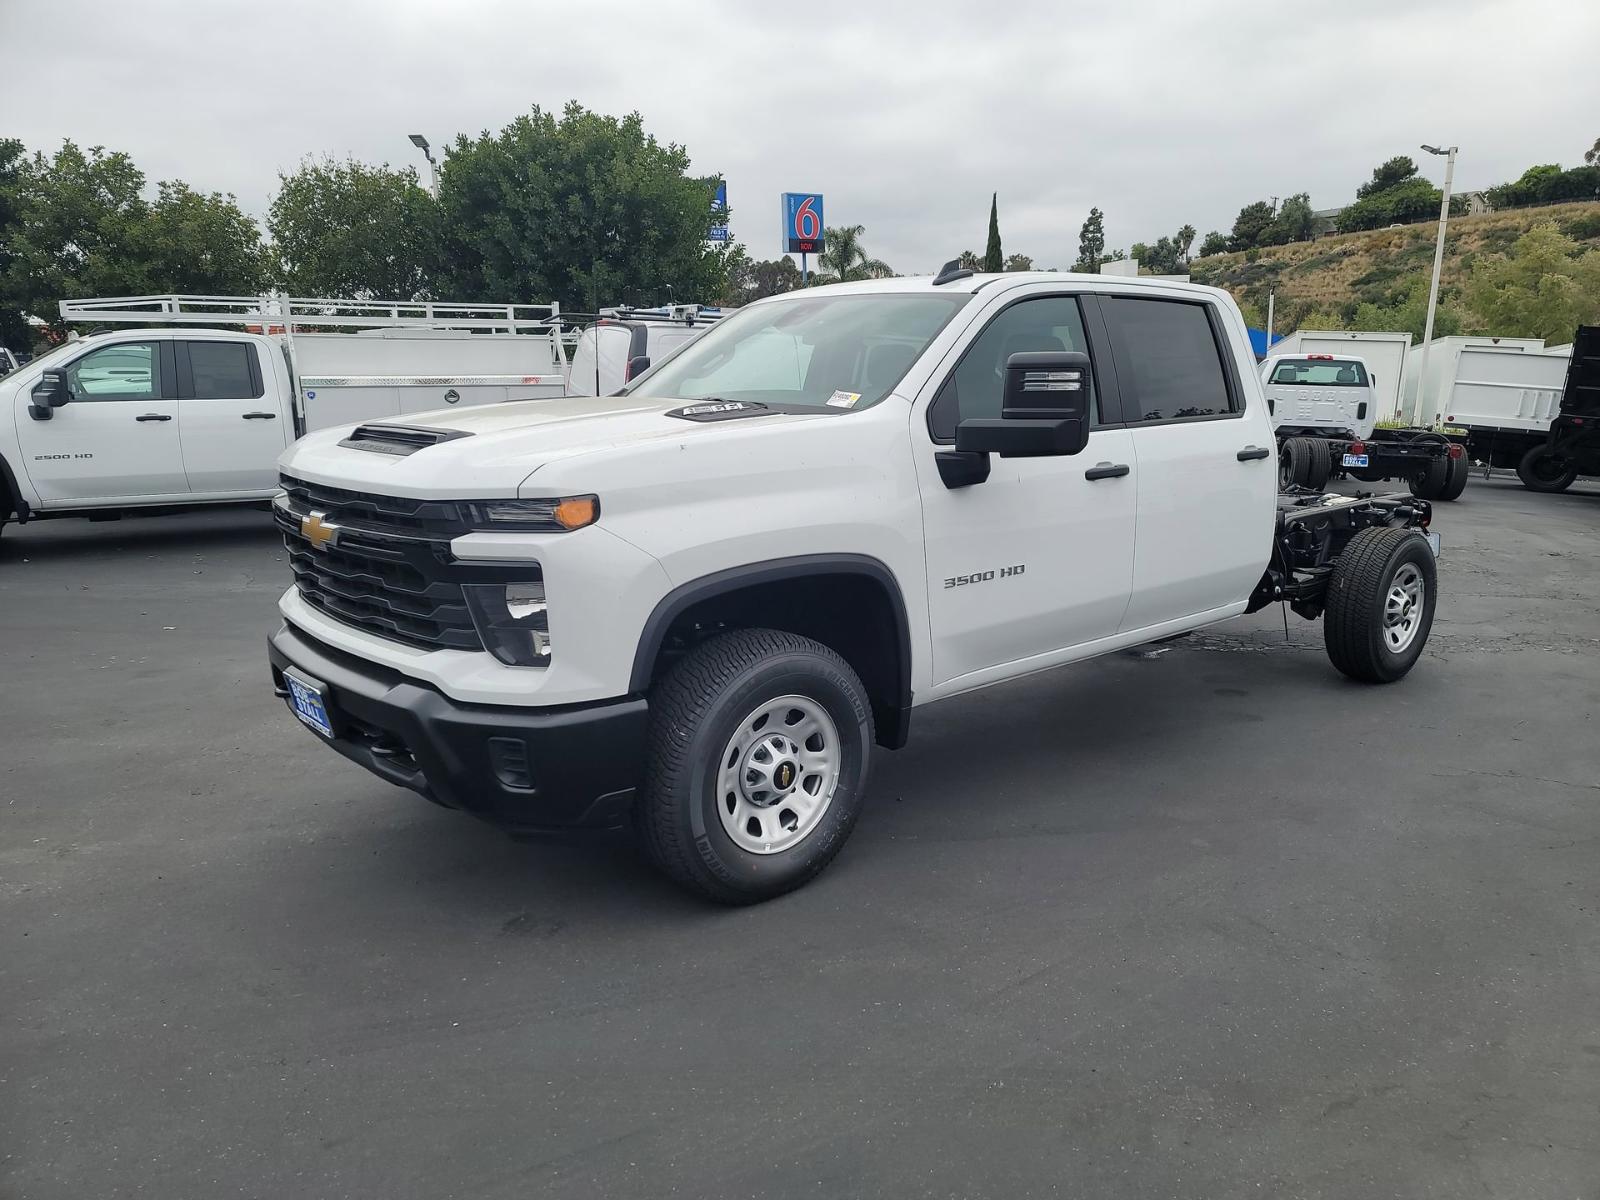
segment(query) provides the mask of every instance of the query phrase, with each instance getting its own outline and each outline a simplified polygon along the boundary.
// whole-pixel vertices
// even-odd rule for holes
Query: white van
[[[660,362],[700,336],[729,310],[686,304],[650,309],[617,308],[601,310],[596,322],[581,331],[567,373],[567,394],[577,396],[603,396],[612,395],[653,363]]]

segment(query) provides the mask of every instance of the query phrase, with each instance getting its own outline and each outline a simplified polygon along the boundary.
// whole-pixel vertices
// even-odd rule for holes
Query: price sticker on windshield
[[[848,409],[853,408],[861,398],[861,393],[850,392],[837,389],[825,403],[829,406]]]

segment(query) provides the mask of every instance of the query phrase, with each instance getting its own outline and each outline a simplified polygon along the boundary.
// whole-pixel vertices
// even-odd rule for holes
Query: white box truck
[[[65,321],[132,326],[69,341],[0,378],[0,522],[68,516],[110,517],[270,499],[277,489],[276,459],[292,441],[316,429],[377,419],[400,424],[419,412],[565,394],[558,307],[553,305],[474,305],[265,297],[210,297],[167,295],[62,301]]]
[[[1455,335],[1435,339],[1429,344],[1427,360],[1427,380],[1421,378],[1422,356],[1419,350],[1408,355],[1402,387],[1402,411],[1419,426],[1436,425],[1445,413],[1449,388],[1457,375],[1459,358],[1464,349],[1479,349],[1515,353],[1542,353],[1545,348],[1544,339]]]

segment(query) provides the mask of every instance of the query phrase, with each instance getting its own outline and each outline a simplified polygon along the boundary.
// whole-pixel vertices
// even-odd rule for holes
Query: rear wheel
[[[1328,443],[1324,440],[1301,437],[1291,437],[1284,442],[1280,452],[1280,487],[1298,486],[1313,490],[1321,489],[1326,483],[1331,470],[1331,462]]]
[[[781,631],[755,629],[730,632],[706,641],[682,660],[652,693],[649,776],[636,810],[636,826],[649,859],[681,887],[721,903],[748,904],[773,897],[805,884],[828,865],[850,833],[861,809],[873,735],[870,705],[860,680],[840,655],[812,640]]]
[[[1441,501],[1454,501],[1461,496],[1467,484],[1470,473],[1470,463],[1464,454],[1462,456],[1448,459],[1449,466],[1446,480],[1437,498]]]
[[[1427,539],[1411,529],[1369,528],[1353,536],[1336,562],[1329,582],[1324,617],[1324,643],[1331,662],[1345,675],[1364,682],[1385,683],[1400,679],[1409,672],[1421,654],[1430,632],[1435,610],[1437,578],[1435,561]]]
[[[1573,483],[1578,473],[1576,465],[1546,444],[1533,447],[1526,453],[1517,466],[1517,473],[1524,486],[1534,491],[1549,493],[1563,491]]]

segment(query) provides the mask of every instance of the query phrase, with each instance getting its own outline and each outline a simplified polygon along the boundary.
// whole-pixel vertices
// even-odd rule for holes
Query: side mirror
[[[1088,356],[1080,352],[1055,351],[1015,353],[1006,360],[1001,419],[974,418],[961,421],[956,430],[956,450],[963,452],[992,452],[1004,457],[1075,455],[1085,450],[1090,430],[1091,368]]]
[[[60,370],[46,370],[39,383],[35,385],[31,395],[30,414],[36,420],[47,420],[52,418],[54,409],[59,408],[68,403],[71,397],[65,372]]]
[[[624,381],[629,382],[638,377],[651,366],[651,358],[647,355],[639,355],[630,358],[627,363],[625,372]]]

